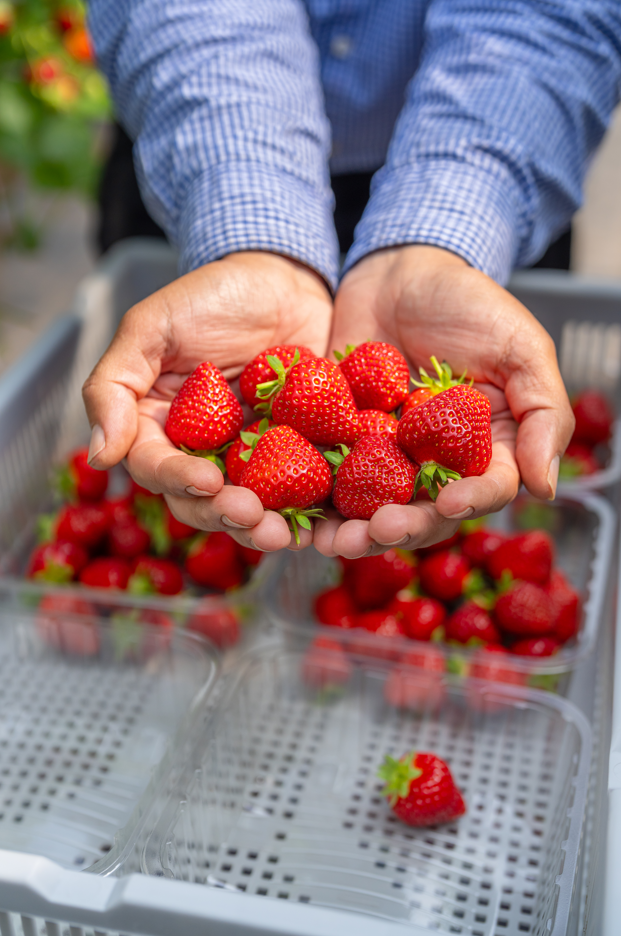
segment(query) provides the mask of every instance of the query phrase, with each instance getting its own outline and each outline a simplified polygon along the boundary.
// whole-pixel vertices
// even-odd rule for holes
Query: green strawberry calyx
[[[242,431],[240,434],[241,441],[249,448],[239,454],[239,458],[247,463],[255,449],[258,442],[263,435],[270,429],[275,427],[269,425],[269,420],[266,416],[259,424],[256,433]]]
[[[414,490],[415,495],[423,486],[427,489],[432,500],[436,501],[440,488],[447,484],[449,479],[454,480],[461,480],[461,475],[434,462],[424,462],[421,466],[416,478]]]
[[[133,595],[151,595],[156,593],[156,590],[149,575],[141,572],[134,572],[128,581],[127,592]]]
[[[55,492],[61,500],[66,501],[74,500],[76,496],[76,479],[71,466],[67,464],[55,470],[54,485]]]
[[[37,518],[36,522],[37,542],[40,544],[53,541],[55,536],[55,527],[57,518],[57,514],[40,514]]]
[[[34,579],[51,583],[62,584],[70,583],[74,576],[74,568],[68,564],[57,563],[48,561],[43,569],[38,570],[33,576]]]
[[[180,449],[186,454],[198,457],[204,458],[214,463],[224,475],[226,472],[225,462],[218,456],[229,448],[233,440],[214,450],[193,450],[182,444],[180,445]]]
[[[273,397],[285,384],[287,378],[292,368],[298,364],[300,360],[299,348],[296,348],[291,364],[286,368],[278,357],[271,355],[267,355],[267,362],[275,373],[276,378],[257,385],[255,393],[263,402],[254,407],[256,411],[264,412],[267,417],[271,415]]]
[[[394,805],[399,799],[404,799],[409,795],[411,784],[421,776],[423,771],[415,766],[415,762],[417,755],[417,751],[411,751],[398,760],[387,754],[377,773],[378,777],[386,782],[381,794],[389,798],[390,804]]]
[[[333,350],[333,354],[338,363],[340,362],[353,351],[354,351],[357,346],[351,344],[347,344],[345,349],[345,353],[335,350]]]
[[[299,526],[307,530],[311,529],[310,518],[327,519],[321,508],[308,508],[304,509],[292,507],[290,508],[284,508],[278,511],[288,522],[295,538],[296,544],[300,545]]]
[[[438,377],[433,377],[427,374],[424,368],[419,368],[421,381],[411,378],[412,382],[416,387],[425,388],[433,392],[433,394],[438,394],[454,386],[466,383],[466,369],[459,378],[454,378],[451,367],[445,362],[439,363],[435,356],[431,356],[430,360]],[[470,387],[473,382],[472,378],[469,383]]]
[[[578,457],[564,455],[561,460],[559,471],[559,480],[571,480],[586,474],[584,461]]]
[[[332,465],[332,471],[336,476],[338,469],[343,463],[345,459],[350,453],[350,449],[345,445],[341,443],[336,446],[336,448],[340,448],[342,452],[330,451],[324,452],[324,456],[328,462]]]
[[[164,503],[158,497],[147,497],[138,493],[134,499],[134,512],[139,525],[150,534],[152,547],[158,556],[164,556],[169,552],[172,540],[168,531],[165,515]]]

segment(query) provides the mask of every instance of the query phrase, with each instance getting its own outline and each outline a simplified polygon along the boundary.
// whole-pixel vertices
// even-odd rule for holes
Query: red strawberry
[[[241,585],[244,579],[244,571],[239,560],[234,542],[230,536],[222,531],[199,535],[191,546],[185,561],[185,569],[194,581],[203,587],[221,590],[226,590]]]
[[[127,561],[117,558],[100,557],[92,560],[82,571],[79,578],[80,582],[85,585],[98,588],[126,589],[131,572],[131,566]]]
[[[260,438],[240,479],[240,485],[254,491],[265,509],[276,510],[291,522],[297,543],[299,540],[298,525],[310,530],[309,517],[323,516],[322,511],[312,508],[330,494],[332,487],[332,474],[328,463],[322,454],[295,430],[285,425],[278,425],[267,432]]]
[[[518,671],[512,665],[510,656],[504,647],[492,644],[487,644],[475,652],[470,669],[467,690],[467,700],[470,707],[477,711],[495,712],[502,708],[500,704],[489,697],[485,686],[476,680],[495,683],[500,683],[518,686],[525,686],[527,679],[526,674]]]
[[[310,442],[319,445],[353,444],[359,432],[358,412],[347,381],[337,366],[323,357],[295,363],[287,371],[278,359],[269,357],[277,378],[261,385],[259,395],[266,401],[267,411],[271,408],[271,414],[275,422],[289,426]]]
[[[552,602],[553,610],[553,629],[550,636],[563,643],[575,636],[578,630],[581,612],[581,599],[579,593],[569,584],[560,570],[553,570],[548,584],[545,589]]]
[[[400,663],[391,670],[384,685],[384,697],[390,705],[412,711],[435,710],[445,700],[446,692],[443,677],[446,667],[443,653],[433,644],[416,650],[409,650],[402,655]]]
[[[208,639],[220,649],[225,649],[234,645],[239,641],[241,634],[238,618],[233,610],[222,606],[218,603],[214,604],[212,598],[206,598],[200,602],[196,610],[192,613],[187,626],[188,630],[199,634]]]
[[[392,810],[402,821],[411,826],[424,827],[452,821],[464,814],[467,810],[462,796],[455,783],[447,764],[433,753],[425,753],[410,751],[398,760],[387,755],[377,774],[386,783],[382,793],[387,797]]]
[[[464,535],[461,542],[461,551],[468,559],[473,567],[487,570],[489,560],[491,556],[506,539],[506,535],[498,531],[484,528],[480,528]]]
[[[360,628],[374,634],[384,637],[390,637],[403,636],[405,633],[401,620],[394,614],[387,610],[372,610],[358,613],[355,618],[355,627]]]
[[[332,494],[333,504],[342,515],[351,519],[369,519],[380,507],[390,503],[407,504],[413,496],[416,469],[391,438],[383,436],[369,436],[358,441],[352,451],[342,444],[342,455],[335,452],[328,452],[324,455],[336,468],[336,480]]]
[[[452,372],[447,364],[439,365],[436,358],[431,358],[440,379],[432,380],[421,368],[421,374],[435,394],[432,398],[409,410],[400,420],[397,435],[397,442],[410,458],[420,466],[415,489],[425,486],[435,501],[439,490],[448,480],[481,475],[490,464],[492,451],[491,426],[491,406],[488,398],[478,390],[452,379]]]
[[[551,537],[542,530],[532,530],[525,533],[519,534],[506,539],[500,544],[487,561],[487,568],[493,579],[500,580],[504,572],[509,572],[513,578],[537,583],[544,585],[549,581],[554,555],[554,546]]]
[[[183,588],[183,579],[181,571],[177,564],[169,560],[157,558],[143,554],[134,561],[132,575],[128,584],[129,590],[134,594],[151,594],[155,593],[167,595],[177,595]]]
[[[88,601],[69,594],[51,594],[43,596],[37,610],[36,625],[39,636],[49,646],[75,656],[94,656],[99,650],[99,635],[95,619],[96,615],[95,607]]]
[[[537,637],[522,640],[515,642],[511,647],[511,653],[518,655],[538,658],[551,656],[557,652],[562,645],[559,641],[551,637]]]
[[[399,658],[399,642],[395,647],[391,646],[393,641],[401,641],[405,635],[402,622],[396,615],[386,610],[372,610],[357,614],[354,619],[354,629],[348,638],[347,649],[355,655],[369,657],[376,659],[395,660]]]
[[[360,439],[364,437],[375,435],[388,436],[392,437],[396,435],[398,427],[398,420],[391,414],[378,410],[363,410],[359,412],[359,432],[357,438]]]
[[[408,395],[402,405],[401,414],[402,417],[410,410],[431,399],[434,395],[434,391],[429,387],[419,387]]]
[[[539,585],[528,581],[517,581],[512,584],[510,588],[496,599],[495,610],[495,617],[499,626],[504,632],[519,637],[535,637],[551,635],[554,625],[555,616],[553,603],[546,590]]]
[[[227,450],[225,462],[227,475],[232,483],[238,486],[251,454],[259,439],[268,428],[275,425],[273,421],[265,418],[254,422],[244,429]]]
[[[166,434],[177,447],[192,454],[197,454],[212,460],[223,470],[223,463],[217,457],[225,445],[233,440],[243,426],[243,412],[241,406],[231,390],[223,374],[211,362],[204,362],[198,366],[183,384],[171,404],[165,427]]]
[[[109,518],[110,525],[126,523],[135,520],[133,509],[134,500],[132,496],[121,496],[123,497],[112,498],[105,501],[103,505],[108,512]]]
[[[110,521],[108,512],[104,504],[84,503],[73,505],[67,505],[60,510],[57,516],[55,524],[55,532],[56,538],[70,541],[89,549],[98,546],[108,531]]]
[[[88,562],[88,553],[84,548],[70,541],[58,540],[52,543],[44,543],[35,548],[30,558],[27,573],[29,577],[46,581],[62,583],[71,581],[75,578]]]
[[[314,604],[315,615],[321,624],[348,629],[354,627],[354,619],[357,613],[357,609],[349,592],[343,584],[321,592],[315,597]]]
[[[252,567],[259,565],[263,558],[264,553],[256,549],[244,546],[236,542],[236,552],[242,564]]]
[[[473,601],[466,601],[463,605],[451,614],[448,618],[445,625],[445,638],[449,641],[455,641],[461,644],[472,646],[477,644],[488,643],[496,644],[501,642],[501,635],[496,627],[490,614]]]
[[[611,438],[614,415],[610,405],[605,396],[596,390],[585,390],[574,399],[572,407],[576,421],[572,442],[581,443],[585,445],[593,446],[607,441]]]
[[[387,604],[400,590],[407,587],[416,575],[412,554],[392,549],[381,555],[361,558],[346,563],[344,580],[357,607],[361,610],[380,608]]]
[[[347,345],[345,357],[338,352],[333,352],[339,363],[339,367],[350,387],[357,407],[362,410],[380,410],[389,413],[402,403],[408,394],[409,380],[409,370],[406,360],[396,348],[384,342],[367,342],[355,347]]]
[[[177,519],[167,507],[166,512],[166,521],[167,531],[171,539],[176,542],[183,540],[195,535],[199,530]]]
[[[410,600],[401,600],[398,596],[388,605],[388,610],[400,617],[406,635],[412,639],[422,641],[429,641],[437,630],[443,626],[446,616],[446,609],[442,603],[433,598],[423,597],[415,597]]]
[[[274,371],[268,360],[268,355],[279,359],[286,370],[292,363],[297,350],[299,361],[312,359],[316,356],[311,350],[303,346],[287,345],[280,345],[269,348],[255,357],[243,370],[239,379],[241,393],[245,402],[253,409],[262,404],[262,400],[256,395],[257,385],[271,381],[274,376]]]
[[[301,674],[303,682],[310,687],[323,690],[340,687],[347,684],[351,676],[352,668],[351,664],[340,644],[336,641],[326,637],[316,637],[307,649],[302,661]]]
[[[64,468],[58,474],[58,487],[65,498],[72,500],[89,501],[98,501],[102,499],[108,486],[108,472],[95,469],[88,464],[88,449],[84,448],[76,451],[70,456]]]
[[[127,559],[132,559],[149,549],[151,542],[151,535],[133,517],[123,522],[113,524],[108,533],[108,550],[111,555]]]
[[[587,476],[595,473],[600,470],[600,465],[598,459],[590,448],[580,443],[574,442],[570,442],[561,460],[559,474],[560,480],[570,480],[576,477]]]
[[[470,564],[466,557],[450,550],[442,550],[424,558],[420,563],[418,568],[420,584],[423,590],[433,597],[448,602],[458,598],[477,589],[479,585],[478,573],[472,571]]]

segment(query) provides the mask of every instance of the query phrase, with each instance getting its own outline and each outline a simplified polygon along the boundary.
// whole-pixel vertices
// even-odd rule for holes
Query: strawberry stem
[[[382,795],[389,797],[391,805],[395,804],[398,799],[407,797],[410,791],[411,783],[422,775],[422,771],[414,765],[417,755],[417,751],[411,751],[398,760],[387,754],[376,775],[386,783],[382,791]]]
[[[249,447],[247,450],[239,454],[239,458],[245,462],[248,462],[259,440],[269,429],[275,427],[269,425],[269,418],[264,418],[260,422],[256,433],[252,433],[243,431],[239,434],[243,443]]]
[[[223,475],[226,474],[226,467],[224,461],[218,457],[219,455],[227,450],[233,442],[230,442],[215,450],[192,450],[181,443],[180,448],[185,454],[203,458],[212,462],[219,468]]]
[[[271,406],[274,395],[285,385],[286,379],[292,369],[300,360],[299,348],[296,348],[291,364],[286,369],[280,359],[272,355],[268,355],[266,359],[268,364],[276,374],[276,378],[257,385],[255,389],[255,395],[265,402],[256,405],[254,410],[264,412],[266,416],[271,416]]]
[[[332,451],[328,451],[324,452],[324,456],[329,463],[333,466],[332,471],[334,475],[336,475],[339,467],[342,465],[345,459],[350,453],[349,447],[341,443],[336,446],[337,448],[341,448],[341,453]]]
[[[416,478],[414,490],[415,495],[423,485],[428,491],[432,500],[435,501],[439,493],[440,488],[446,485],[449,479],[454,480],[461,480],[461,475],[434,462],[427,462],[422,464]]]
[[[356,346],[351,344],[347,344],[345,349],[345,353],[335,350],[333,350],[334,357],[336,358],[337,362],[340,362],[354,350],[355,350]]]
[[[278,511],[288,522],[295,538],[296,544],[299,545],[300,541],[298,525],[305,529],[310,530],[311,528],[310,518],[327,519],[321,508],[308,508],[304,509],[291,507],[293,508],[284,508]]]
[[[433,377],[428,375],[424,368],[419,368],[421,381],[417,381],[411,377],[412,382],[416,387],[430,389],[435,395],[454,386],[465,383],[466,369],[459,378],[454,378],[451,367],[444,361],[441,365],[435,356],[431,356],[430,360],[438,377]],[[472,379],[469,384],[472,385]]]

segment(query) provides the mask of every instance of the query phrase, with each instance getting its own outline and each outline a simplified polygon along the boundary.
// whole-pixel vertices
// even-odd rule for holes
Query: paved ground
[[[76,199],[64,199],[56,202],[51,208],[45,203],[48,214],[48,225],[42,248],[33,254],[6,252],[0,255],[0,372],[16,360],[53,319],[68,309],[77,284],[93,267],[95,260],[91,246],[92,214],[90,209]],[[591,169],[587,183],[585,206],[575,219],[573,267],[576,271],[588,275],[621,278],[621,107]]]

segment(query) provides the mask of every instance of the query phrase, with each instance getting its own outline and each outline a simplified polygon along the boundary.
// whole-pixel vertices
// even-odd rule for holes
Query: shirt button
[[[340,34],[333,37],[330,43],[330,52],[335,58],[344,59],[350,55],[352,48],[352,41],[349,36]]]

